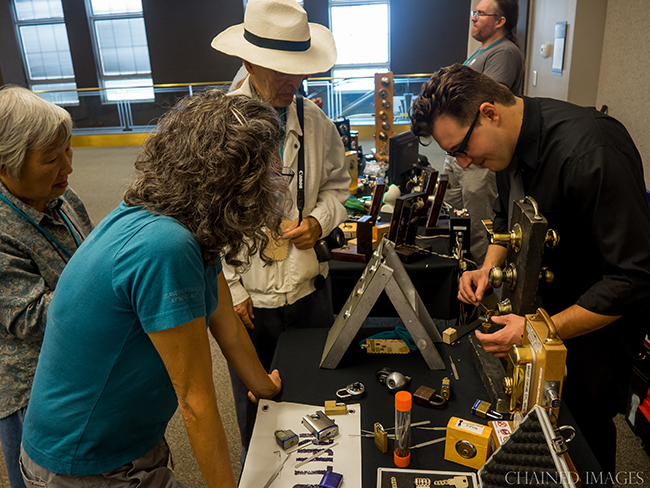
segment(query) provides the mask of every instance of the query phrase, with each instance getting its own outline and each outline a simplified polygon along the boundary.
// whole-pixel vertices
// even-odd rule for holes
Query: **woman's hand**
[[[259,399],[269,399],[275,396],[280,392],[282,382],[280,377],[279,372],[276,368],[273,372],[268,375],[271,381],[273,386],[267,391],[263,391],[259,393],[259,398],[254,395],[252,391],[248,391],[248,397],[254,404],[258,403]]]

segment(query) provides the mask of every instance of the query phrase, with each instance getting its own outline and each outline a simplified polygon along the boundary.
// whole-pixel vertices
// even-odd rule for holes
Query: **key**
[[[468,488],[469,484],[467,478],[464,476],[457,476],[452,478],[444,480],[437,480],[433,482],[434,485],[439,486],[453,486],[457,488]]]

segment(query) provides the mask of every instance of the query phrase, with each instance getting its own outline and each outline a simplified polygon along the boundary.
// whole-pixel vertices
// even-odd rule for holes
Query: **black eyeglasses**
[[[495,14],[489,14],[481,11],[477,11],[473,10],[472,12],[471,10],[471,18],[480,17],[491,16],[496,17],[500,17],[499,15]]]
[[[467,153],[464,151],[467,145],[477,121],[480,114],[480,108],[476,115],[469,128],[464,138],[460,144],[457,150],[449,152],[447,150],[446,155],[458,158],[459,157],[467,157]]]

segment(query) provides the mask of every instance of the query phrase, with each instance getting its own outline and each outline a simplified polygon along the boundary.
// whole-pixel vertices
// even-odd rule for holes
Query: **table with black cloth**
[[[349,402],[361,404],[361,429],[372,431],[375,422],[380,422],[385,428],[394,426],[394,395],[376,379],[375,372],[385,366],[413,378],[409,390],[412,394],[422,384],[439,391],[443,377],[449,377],[451,381],[451,397],[444,409],[428,408],[414,403],[412,409],[412,423],[430,419],[432,427],[445,427],[452,416],[486,425],[488,420],[471,415],[471,408],[477,399],[490,400],[473,361],[466,335],[453,345],[435,344],[446,364],[446,370],[429,370],[419,351],[403,355],[368,354],[359,347],[358,341],[384,330],[371,327],[373,319],[367,319],[335,370],[320,369],[319,365],[329,329],[298,329],[285,331],[280,336],[272,367],[279,369],[283,382],[283,390],[274,400],[323,406],[326,400],[336,400],[335,391],[357,381],[364,383],[366,394],[362,399]],[[576,438],[568,444],[569,453],[585,486],[586,472],[600,474],[600,467],[581,434],[567,406],[562,405],[558,425],[571,425],[576,427]],[[393,468],[393,441],[389,440],[389,452],[381,453],[375,445],[373,437],[361,438],[362,453],[362,488],[375,488],[377,467]],[[445,441],[412,451],[409,469],[423,469],[441,471],[474,471],[470,468],[444,460]],[[417,444],[445,436],[445,432],[411,428],[411,445]],[[458,372],[459,380],[455,379],[450,364],[451,356]]]
[[[458,316],[457,286],[458,268],[458,260],[431,254],[423,254],[422,258],[410,263],[403,264],[415,288],[418,292],[429,313],[433,317],[443,319],[451,319]],[[328,262],[332,284],[333,307],[335,315],[340,312],[367,264],[333,260]],[[398,314],[384,291],[377,300],[375,305],[368,315],[372,317],[394,317]],[[444,235],[439,237],[422,239],[424,243],[431,245],[431,251],[443,255],[449,255],[449,237]]]

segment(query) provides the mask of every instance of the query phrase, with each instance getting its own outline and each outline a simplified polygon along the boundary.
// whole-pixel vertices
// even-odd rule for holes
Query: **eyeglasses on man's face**
[[[500,17],[499,15],[486,13],[482,11],[476,10],[472,10],[471,13],[471,19],[482,17],[491,17],[489,16],[496,17]]]
[[[465,151],[466,147],[479,117],[480,113],[480,108],[476,115],[471,124],[464,138],[460,144],[457,150],[449,152],[447,150],[446,155],[458,158],[459,157],[463,158],[468,156]]]

